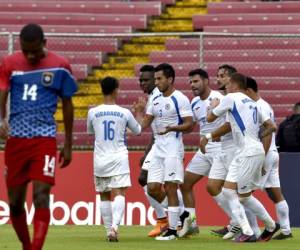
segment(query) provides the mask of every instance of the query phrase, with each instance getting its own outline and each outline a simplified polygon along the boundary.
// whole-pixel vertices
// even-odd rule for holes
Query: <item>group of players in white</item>
[[[120,224],[125,208],[125,193],[127,188],[131,186],[128,152],[126,145],[126,131],[138,135],[145,129],[151,126],[153,133],[152,142],[148,146],[144,156],[141,160],[141,173],[138,181],[143,187],[150,204],[155,209],[157,224],[148,235],[158,240],[171,240],[200,233],[196,223],[195,198],[193,194],[193,186],[205,176],[208,176],[207,190],[230,219],[229,225],[219,230],[212,230],[213,234],[239,242],[267,241],[272,238],[279,239],[292,238],[289,220],[289,208],[281,192],[278,170],[279,158],[274,139],[276,128],[273,111],[270,105],[259,96],[256,82],[253,78],[237,73],[235,68],[229,65],[220,66],[217,73],[217,80],[219,91],[211,90],[209,84],[209,77],[206,71],[199,69],[192,70],[189,74],[191,89],[195,97],[191,102],[183,93],[174,88],[175,72],[171,65],[164,63],[154,67],[147,64],[140,69],[140,86],[149,97],[147,102],[141,97],[133,105],[134,116],[129,110],[116,105],[119,83],[115,78],[107,77],[100,82],[105,103],[89,110],[87,121],[87,132],[95,135],[94,158],[94,171],[96,191],[100,193],[101,201],[100,209],[108,241],[118,241]],[[200,129],[200,147],[184,171],[183,165],[184,149],[182,134],[191,132],[198,122]],[[274,221],[261,203],[251,193],[258,188],[266,190],[276,207],[278,223]],[[266,225],[262,234],[257,223],[257,217]],[[281,232],[272,237],[280,228]]]

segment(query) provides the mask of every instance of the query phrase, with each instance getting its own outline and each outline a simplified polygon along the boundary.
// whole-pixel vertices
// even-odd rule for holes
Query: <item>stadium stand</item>
[[[300,33],[299,2],[268,2],[252,1],[248,2],[234,1],[211,2],[204,0],[119,1],[115,0],[111,1],[91,0],[86,1],[68,0],[26,1],[14,0],[0,3],[0,31],[19,31],[23,24],[32,21],[41,23],[46,32],[53,33],[128,33],[142,30],[149,32],[193,31],[202,30],[212,32],[277,33]],[[86,127],[85,120],[88,107],[96,105],[102,101],[101,93],[97,81],[105,76],[109,75],[120,78],[121,84],[121,91],[119,103],[129,108],[136,97],[141,95],[136,76],[141,65],[147,63],[156,64],[162,62],[168,62],[174,64],[177,76],[176,86],[191,97],[187,75],[190,70],[199,66],[200,60],[199,56],[200,44],[198,38],[162,37],[138,37],[125,39],[111,38],[70,38],[49,36],[47,44],[49,48],[65,55],[71,61],[75,76],[80,80],[80,89],[74,99],[75,113],[74,143],[76,147],[92,147],[93,139],[85,134]],[[299,59],[300,39],[294,38],[269,39],[258,37],[250,37],[246,39],[239,37],[209,37],[204,39],[202,43],[205,68],[211,76],[211,87],[216,88],[216,81],[215,77],[217,68],[220,64],[227,63],[237,66],[239,71],[252,76],[257,79],[261,90],[262,96],[272,103],[279,123],[291,110],[291,105],[299,100]],[[128,141],[129,146],[144,146],[150,135],[150,131],[140,137],[129,136]],[[198,144],[198,138],[195,132],[185,136],[185,142],[190,146]],[[62,131],[62,111],[59,103],[56,116],[59,131]],[[7,42],[0,39],[0,60],[6,54]],[[19,49],[17,39],[13,47]],[[58,134],[58,140],[62,142],[62,135]]]

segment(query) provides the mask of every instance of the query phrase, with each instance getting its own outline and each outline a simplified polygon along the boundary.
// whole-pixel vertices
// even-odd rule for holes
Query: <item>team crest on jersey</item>
[[[42,84],[45,86],[49,86],[53,83],[54,73],[50,72],[44,72],[42,75]]]
[[[169,110],[170,108],[170,104],[166,104],[165,106],[165,110]]]

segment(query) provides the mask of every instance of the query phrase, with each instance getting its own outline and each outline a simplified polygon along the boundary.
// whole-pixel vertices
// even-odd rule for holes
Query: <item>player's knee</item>
[[[156,197],[159,192],[160,192],[160,187],[159,189],[156,185],[150,184],[148,184],[147,187],[147,191],[150,196],[155,197]]]
[[[9,205],[10,210],[10,214],[13,216],[18,216],[22,214],[25,210],[24,208],[24,204],[22,203],[17,203],[11,202]]]
[[[146,184],[147,186],[147,174],[146,174],[142,172],[139,177],[138,180],[139,183],[143,188]]]
[[[34,193],[33,200],[34,206],[37,208],[41,208],[41,207],[45,208],[49,207],[49,198],[50,198],[48,193]]]
[[[188,182],[184,182],[181,186],[180,184],[180,189],[183,193],[187,192],[191,192],[192,188],[192,187]]]
[[[250,199],[251,195],[246,197],[244,196],[245,197],[239,196],[239,200],[241,204],[244,204]]]
[[[215,186],[209,183],[208,183],[206,187],[208,193],[212,196],[214,196],[218,194],[217,190]]]
[[[224,196],[227,200],[231,200],[235,198],[237,195],[236,191],[232,189],[226,188],[223,187],[222,192]]]

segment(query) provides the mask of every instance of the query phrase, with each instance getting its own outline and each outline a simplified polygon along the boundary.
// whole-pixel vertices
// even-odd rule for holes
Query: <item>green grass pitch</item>
[[[211,235],[209,231],[212,228],[206,227],[200,227],[200,235],[187,239],[182,239],[171,241],[156,241],[153,239],[146,236],[151,227],[149,226],[124,226],[120,228],[120,238],[119,242],[105,242],[104,231],[103,226],[50,226],[44,250],[109,250],[113,249],[132,250],[163,250],[167,249],[174,250],[187,250],[191,249],[204,250],[230,250],[241,249],[246,250],[250,249],[265,250],[300,250],[300,228],[293,229],[293,238],[291,239],[280,241],[273,240],[269,242],[259,243],[247,243],[239,244],[228,241],[225,241],[218,237]],[[0,250],[20,250],[21,248],[19,243],[11,226],[9,225],[0,226]]]

